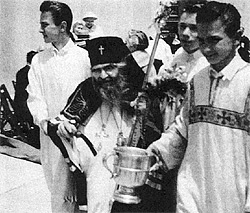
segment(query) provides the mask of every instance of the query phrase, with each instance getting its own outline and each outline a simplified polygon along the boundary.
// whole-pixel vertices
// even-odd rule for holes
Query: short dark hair
[[[188,13],[198,13],[198,12],[203,6],[206,2],[206,0],[194,0],[192,1],[184,2],[180,12],[180,15],[185,12]]]
[[[235,39],[240,41],[240,47],[238,51],[243,60],[247,61],[245,62],[250,62],[249,40],[246,36],[242,36],[244,31],[241,27],[241,16],[237,9],[231,4],[227,3],[223,3],[214,1],[211,1],[201,8],[201,9],[197,14],[197,15],[196,19],[197,23],[209,23],[213,22],[217,20],[220,19],[225,27],[225,32],[230,38]]]
[[[225,26],[225,31],[227,35],[231,38],[234,38],[239,30],[240,30],[240,22],[241,16],[238,11],[232,4],[213,1],[209,2],[205,5],[201,9],[197,14],[197,15],[196,19],[197,23],[210,23],[215,21],[219,18]]]
[[[61,2],[55,1],[45,1],[41,4],[40,9],[40,10],[43,14],[43,12],[51,12],[55,25],[58,26],[60,25],[62,21],[65,21],[67,24],[66,31],[69,35],[70,33],[71,26],[72,24],[73,16],[72,12],[70,8],[67,4]]]

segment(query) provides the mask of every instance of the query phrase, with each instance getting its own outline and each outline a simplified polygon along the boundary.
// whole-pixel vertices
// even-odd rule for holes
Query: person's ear
[[[244,32],[244,28],[241,27],[236,33],[235,40],[235,44],[237,47],[240,43],[241,38]]]
[[[67,22],[66,21],[62,21],[61,24],[60,32],[61,31],[62,32],[66,32],[67,24]]]

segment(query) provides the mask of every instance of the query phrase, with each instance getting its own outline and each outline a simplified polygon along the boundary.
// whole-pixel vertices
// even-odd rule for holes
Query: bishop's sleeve
[[[27,104],[30,111],[33,117],[34,121],[35,124],[40,126],[41,121],[45,119],[48,119],[48,113],[47,104],[43,95],[43,86],[40,75],[39,74],[39,70],[35,67],[36,60],[34,60],[36,56],[33,58],[34,64],[32,63],[31,67],[28,74],[29,85],[27,87],[27,91],[29,95],[28,97]]]

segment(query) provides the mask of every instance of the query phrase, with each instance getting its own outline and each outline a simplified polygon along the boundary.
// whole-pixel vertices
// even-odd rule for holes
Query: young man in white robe
[[[72,175],[58,148],[54,144],[47,135],[47,127],[48,121],[56,116],[65,105],[68,97],[79,83],[90,76],[90,62],[87,51],[75,45],[71,39],[70,31],[73,17],[71,10],[66,4],[55,1],[44,1],[40,7],[41,14],[40,17],[40,23],[41,27],[39,32],[43,35],[45,43],[52,43],[51,47],[35,55],[32,61],[30,70],[28,76],[29,84],[27,90],[29,94],[27,103],[30,111],[34,119],[34,123],[40,126],[41,132],[40,136],[41,146],[41,160],[47,184],[51,194],[51,198],[52,212],[59,213],[64,213],[74,212],[75,202]]]
[[[197,26],[196,19],[197,13],[200,9],[202,5],[202,1],[198,5],[197,1],[192,1],[192,2],[184,4],[182,9],[178,23],[178,31],[181,47],[175,53],[172,61],[167,66],[163,65],[160,69],[158,76],[163,79],[168,77],[168,70],[173,70],[173,72],[181,72],[183,77],[183,82],[189,82],[193,77],[197,73],[202,69],[209,65],[205,57],[204,57],[199,49],[199,45],[197,35]],[[174,120],[179,111],[181,104],[180,100],[184,99],[180,94],[176,97],[172,94],[168,94],[164,101],[162,105],[162,110],[164,122],[165,131]]]
[[[176,119],[167,132],[163,134],[161,138],[149,146],[148,151],[158,154],[169,169],[173,168],[180,164],[178,176],[177,195],[177,212],[194,213],[201,213],[218,212],[222,213],[233,212],[250,212],[250,201],[249,197],[250,181],[249,177],[250,165],[250,133],[249,129],[250,95],[250,66],[238,53],[244,53],[249,62],[249,52],[248,45],[242,43],[242,29],[240,25],[240,15],[236,8],[230,4],[211,1],[201,8],[197,15],[197,27],[200,50],[211,64],[194,76],[190,83],[190,87],[188,91],[186,100],[180,114]]]

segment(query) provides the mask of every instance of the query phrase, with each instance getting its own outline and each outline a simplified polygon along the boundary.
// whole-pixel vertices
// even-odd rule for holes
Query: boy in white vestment
[[[148,151],[158,154],[169,169],[181,165],[178,173],[177,198],[177,212],[194,213],[206,213],[217,212],[221,213],[236,212],[250,212],[250,199],[249,195],[250,181],[249,175],[250,167],[250,143],[249,119],[250,105],[250,65],[239,56],[238,51],[249,59],[249,51],[246,44],[242,44],[242,29],[240,25],[240,15],[236,8],[230,4],[211,1],[201,8],[197,15],[197,25],[199,44],[200,50],[207,59],[210,65],[205,68],[195,75],[191,81],[186,100],[180,114],[168,130],[159,140],[150,145]]]
[[[162,66],[158,74],[159,78],[167,78],[168,72],[169,70],[173,70],[173,72],[183,72],[183,81],[188,82],[192,79],[195,74],[205,67],[209,65],[205,57],[204,57],[199,49],[199,45],[197,35],[197,27],[196,20],[197,12],[201,9],[202,3],[198,1],[192,1],[192,2],[185,4],[181,11],[180,16],[178,23],[178,31],[181,47],[175,53],[171,63]],[[163,103],[162,111],[163,115],[164,123],[164,129],[165,131],[174,120],[179,111],[181,104],[179,100],[183,100],[183,96],[179,95],[176,97],[172,94],[168,94]]]

